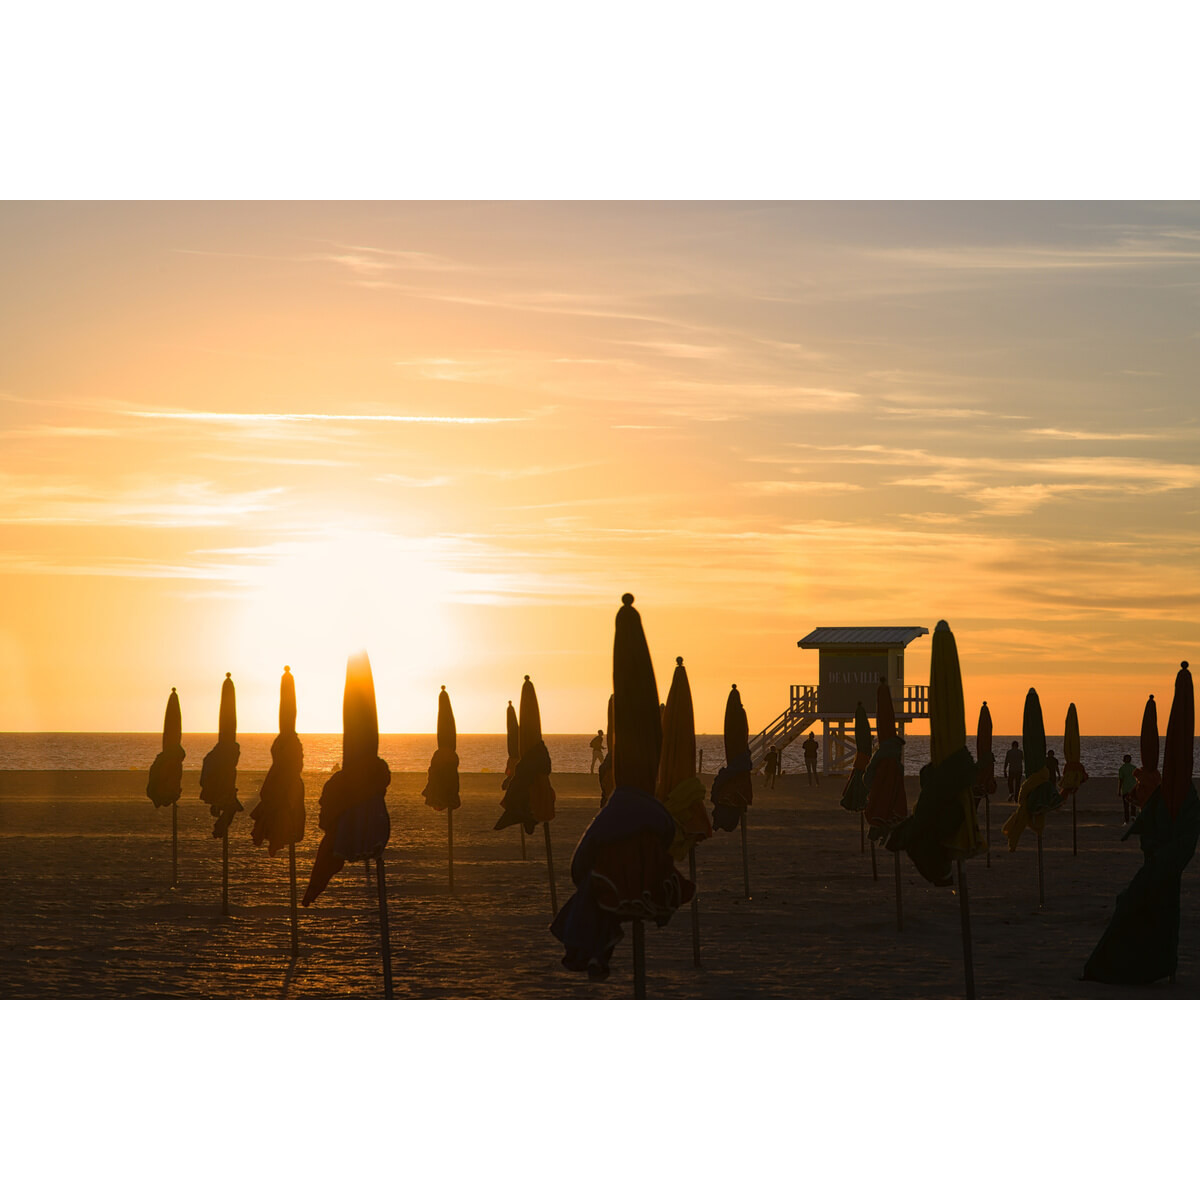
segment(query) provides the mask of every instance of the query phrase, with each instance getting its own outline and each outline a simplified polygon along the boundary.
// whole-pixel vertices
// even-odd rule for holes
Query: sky
[[[186,729],[215,730],[221,679],[234,675],[242,730],[273,730],[283,664],[296,674],[300,730],[338,730],[346,654],[364,645],[373,660],[383,730],[432,731],[441,684],[447,685],[462,732],[502,732],[505,705],[532,676],[547,732],[585,732],[605,723],[614,618],[623,591],[636,595],[664,700],[676,654],[688,665],[699,732],[719,732],[728,685],[738,683],[755,731],[786,707],[789,684],[817,681],[816,653],[795,646],[816,625],[952,625],[970,713],[986,698],[999,733],[1019,732],[1024,693],[1036,686],[1052,733],[1075,701],[1084,735],[1136,732],[1147,692],[1167,698],[1180,659],[1195,659],[1200,628],[1200,205],[1179,203],[2,203],[0,214],[0,729],[142,731],[160,727],[165,694],[178,687]],[[927,680],[929,637],[907,652],[906,682]]]

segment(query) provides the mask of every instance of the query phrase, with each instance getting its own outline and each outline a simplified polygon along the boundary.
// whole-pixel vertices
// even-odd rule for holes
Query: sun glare
[[[310,540],[277,545],[246,566],[240,649],[243,668],[254,675],[245,685],[256,690],[270,680],[261,701],[268,712],[272,690],[285,663],[296,676],[302,723],[312,730],[340,728],[342,688],[347,655],[366,648],[377,679],[381,728],[400,732],[429,727],[441,678],[456,660],[456,642],[448,615],[451,578],[422,541],[371,531],[329,530]]]

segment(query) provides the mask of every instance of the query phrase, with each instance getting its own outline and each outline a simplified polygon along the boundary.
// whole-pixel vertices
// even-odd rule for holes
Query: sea
[[[0,732],[0,770],[147,770],[161,747],[161,733]],[[1124,753],[1140,764],[1139,740],[1136,735],[1120,737],[1093,736],[1081,738],[1083,766],[1092,777],[1116,777]],[[380,734],[380,754],[395,772],[426,771],[437,742],[434,733],[424,734]],[[506,740],[503,734],[458,734],[457,743],[461,772],[503,772],[506,761]],[[554,770],[565,773],[587,773],[591,766],[590,734],[549,734],[545,738]],[[301,733],[307,771],[332,771],[340,765],[342,742],[341,733]],[[270,749],[274,733],[244,733],[239,736],[241,769],[266,770],[270,765]],[[697,735],[701,771],[711,774],[725,764],[722,735]],[[184,733],[185,769],[197,770],[217,739],[214,733]],[[908,737],[905,749],[905,769],[913,775],[929,758],[928,734]],[[784,772],[805,771],[799,740],[783,751]],[[1002,774],[1003,754],[1019,734],[994,735],[993,749],[997,759],[997,774]],[[1063,763],[1062,737],[1047,737],[1047,744]],[[975,753],[974,738],[968,737],[968,747]]]

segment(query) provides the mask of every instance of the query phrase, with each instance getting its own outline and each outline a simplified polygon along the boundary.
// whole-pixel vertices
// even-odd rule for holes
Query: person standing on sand
[[[598,765],[603,762],[604,757],[603,750],[603,730],[598,730],[596,736],[589,743],[592,753],[591,767],[588,773],[593,773]]]
[[[810,786],[819,786],[819,775],[817,767],[818,745],[814,734],[810,732],[808,739],[803,744],[804,756],[808,781]]]
[[[1059,767],[1056,756],[1052,750],[1047,751],[1045,766],[1050,776],[1050,784],[1054,791],[1058,792],[1058,783],[1060,774]]]
[[[1131,755],[1126,754],[1119,769],[1118,778],[1118,790],[1123,803],[1123,824],[1129,823],[1133,809],[1133,798],[1136,785],[1135,769],[1132,763]]]
[[[767,778],[767,783],[769,788],[774,789],[776,777],[779,771],[780,761],[780,754],[776,747],[772,746],[765,757],[763,770]]]
[[[1018,741],[1014,740],[1011,749],[1007,752],[1004,765],[1005,778],[1008,783],[1011,803],[1017,803],[1020,787],[1023,780],[1023,754]]]

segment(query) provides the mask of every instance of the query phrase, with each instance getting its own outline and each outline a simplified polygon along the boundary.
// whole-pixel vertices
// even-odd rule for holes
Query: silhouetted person
[[[1008,784],[1011,802],[1017,803],[1019,792],[1023,778],[1024,758],[1019,742],[1014,740],[1010,749],[1006,755],[1004,766],[1004,775]]]
[[[1123,824],[1128,824],[1130,820],[1134,809],[1133,798],[1137,783],[1131,755],[1125,754],[1118,773],[1118,789],[1123,805]]]
[[[589,773],[594,772],[598,765],[603,762],[604,757],[603,734],[603,730],[598,730],[596,735],[589,743],[592,753],[591,765]]]
[[[1060,773],[1059,765],[1056,756],[1052,750],[1048,750],[1046,757],[1046,768],[1049,772],[1050,778],[1050,783],[1054,791],[1058,791],[1058,784]]]
[[[809,786],[819,786],[819,775],[817,765],[819,748],[814,734],[810,732],[808,739],[803,744],[804,757]]]
[[[776,777],[779,772],[780,762],[780,754],[776,747],[772,746],[768,752],[764,761],[764,772],[767,778],[767,783],[769,788],[774,789]]]

